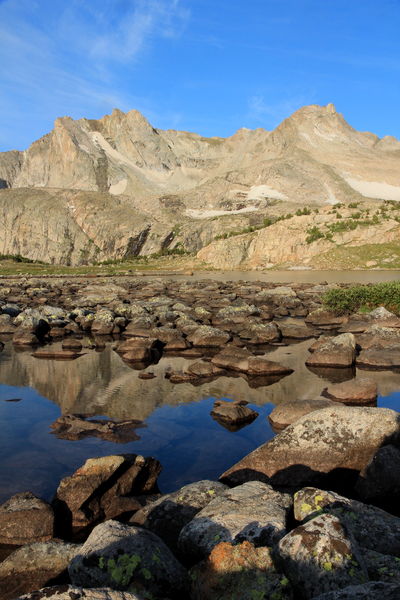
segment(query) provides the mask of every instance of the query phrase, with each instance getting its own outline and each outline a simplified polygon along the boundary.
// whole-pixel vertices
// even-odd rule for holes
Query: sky
[[[156,128],[194,131],[205,136],[230,136],[240,127],[272,129],[303,105],[333,103],[349,123],[358,130],[400,137],[400,0],[0,0],[0,151],[27,148],[32,142],[51,130],[55,119],[61,116],[99,118],[116,107],[124,111],[138,109]]]

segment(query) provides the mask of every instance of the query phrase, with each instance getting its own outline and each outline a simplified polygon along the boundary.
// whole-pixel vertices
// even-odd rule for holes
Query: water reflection
[[[60,478],[68,475],[89,457],[125,452],[133,452],[155,456],[164,465],[159,484],[164,492],[201,478],[214,478],[247,453],[274,435],[266,417],[275,405],[283,401],[317,397],[334,377],[344,380],[353,377],[355,371],[334,369],[332,373],[305,367],[305,362],[312,339],[295,344],[281,345],[270,351],[267,357],[293,369],[294,373],[277,381],[247,380],[244,376],[224,377],[195,384],[189,383],[173,384],[165,375],[170,371],[182,370],[197,359],[178,356],[165,356],[148,370],[155,374],[153,379],[142,379],[143,372],[131,369],[112,349],[114,342],[107,341],[102,352],[84,348],[84,355],[72,361],[59,361],[33,358],[30,351],[15,352],[8,341],[0,357],[0,416],[2,431],[0,439],[0,502],[18,491],[29,490],[50,499]],[[61,415],[70,414],[124,421],[141,421],[146,426],[136,431],[138,439],[118,443],[109,438],[89,437],[75,441],[60,439],[50,433],[51,424]],[[216,397],[247,401],[260,415],[254,422],[236,431],[229,431],[211,417],[210,412]],[[400,395],[390,396],[400,388],[399,374],[389,371],[364,371],[360,373],[377,381],[381,397],[379,403],[397,409],[400,405]]]

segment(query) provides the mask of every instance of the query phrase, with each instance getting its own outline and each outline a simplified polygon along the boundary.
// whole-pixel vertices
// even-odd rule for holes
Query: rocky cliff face
[[[361,201],[371,198],[400,201],[400,142],[390,137],[380,139],[373,134],[356,132],[332,106],[305,106],[280,124],[274,131],[242,129],[229,138],[205,138],[193,133],[155,129],[137,110],[126,113],[117,110],[99,120],[61,118],[56,120],[54,129],[23,152],[12,151],[0,154],[0,188],[12,188],[0,191],[0,254],[20,254],[45,261],[78,264],[87,261],[158,252],[163,248],[179,243],[191,251],[198,250],[226,231],[226,220],[243,227],[272,214],[280,214],[297,206],[320,206]],[[249,252],[259,256],[262,249],[236,239],[224,242],[235,253],[245,252],[244,259],[224,262],[232,266],[245,263],[251,267],[257,260],[247,260]],[[264,256],[261,262],[275,262]],[[281,248],[282,261],[287,259]],[[284,227],[279,235],[287,235]]]

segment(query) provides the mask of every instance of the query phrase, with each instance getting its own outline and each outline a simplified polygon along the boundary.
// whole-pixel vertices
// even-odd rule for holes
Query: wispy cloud
[[[66,4],[63,0],[48,1],[48,11],[43,9],[43,3],[33,0],[0,0],[0,75],[2,83],[0,97],[0,125],[3,141],[8,131],[14,125],[13,145],[19,145],[18,127],[25,121],[42,120],[46,114],[50,126],[54,117],[68,114],[75,116],[91,116],[107,112],[116,106],[124,111],[135,107],[145,112],[150,102],[140,94],[132,93],[135,70],[140,57],[142,62],[159,40],[167,41],[180,36],[189,18],[189,13],[179,0],[105,0],[97,4],[90,0],[72,0]],[[16,106],[20,107],[18,123],[10,123],[10,119],[15,118]],[[126,84],[127,77],[130,85]]]
[[[246,118],[258,125],[269,128],[277,126],[280,122],[298,109],[306,104],[310,104],[313,100],[313,94],[302,95],[281,101],[277,103],[267,101],[263,95],[256,95],[248,97],[248,108]]]

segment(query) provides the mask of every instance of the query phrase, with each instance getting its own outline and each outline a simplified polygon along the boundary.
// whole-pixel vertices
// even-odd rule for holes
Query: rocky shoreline
[[[76,360],[86,350],[88,334],[93,348],[101,348],[107,335],[115,338],[114,351],[145,378],[152,378],[151,366],[163,356],[176,355],[193,359],[186,370],[166,373],[172,383],[209,381],[225,375],[245,378],[252,385],[269,385],[293,372],[286,364],[269,360],[268,353],[281,344],[310,339],[310,353],[303,359],[310,371],[342,373],[341,381],[324,387],[318,398],[286,400],[271,413],[270,420],[278,434],[221,474],[219,481],[199,481],[161,496],[156,481],[162,467],[156,459],[130,454],[88,459],[82,467],[61,481],[50,504],[28,492],[15,495],[0,506],[0,540],[5,558],[0,564],[0,599],[32,598],[120,600],[211,599],[338,599],[364,598],[397,599],[400,595],[400,421],[398,411],[376,407],[377,389],[367,371],[400,368],[400,318],[382,307],[365,314],[337,315],[323,308],[321,296],[333,286],[325,283],[281,285],[262,282],[181,281],[127,277],[120,279],[2,278],[0,288],[0,350],[4,341],[11,341],[16,349],[29,351],[38,359]],[[86,435],[125,436],[141,423],[88,423],[83,415],[63,415],[56,426],[70,440]],[[239,426],[258,417],[244,402],[219,401],[214,404],[212,416],[231,427]],[[356,365],[366,375],[354,377]],[[45,585],[59,586],[38,592]]]

